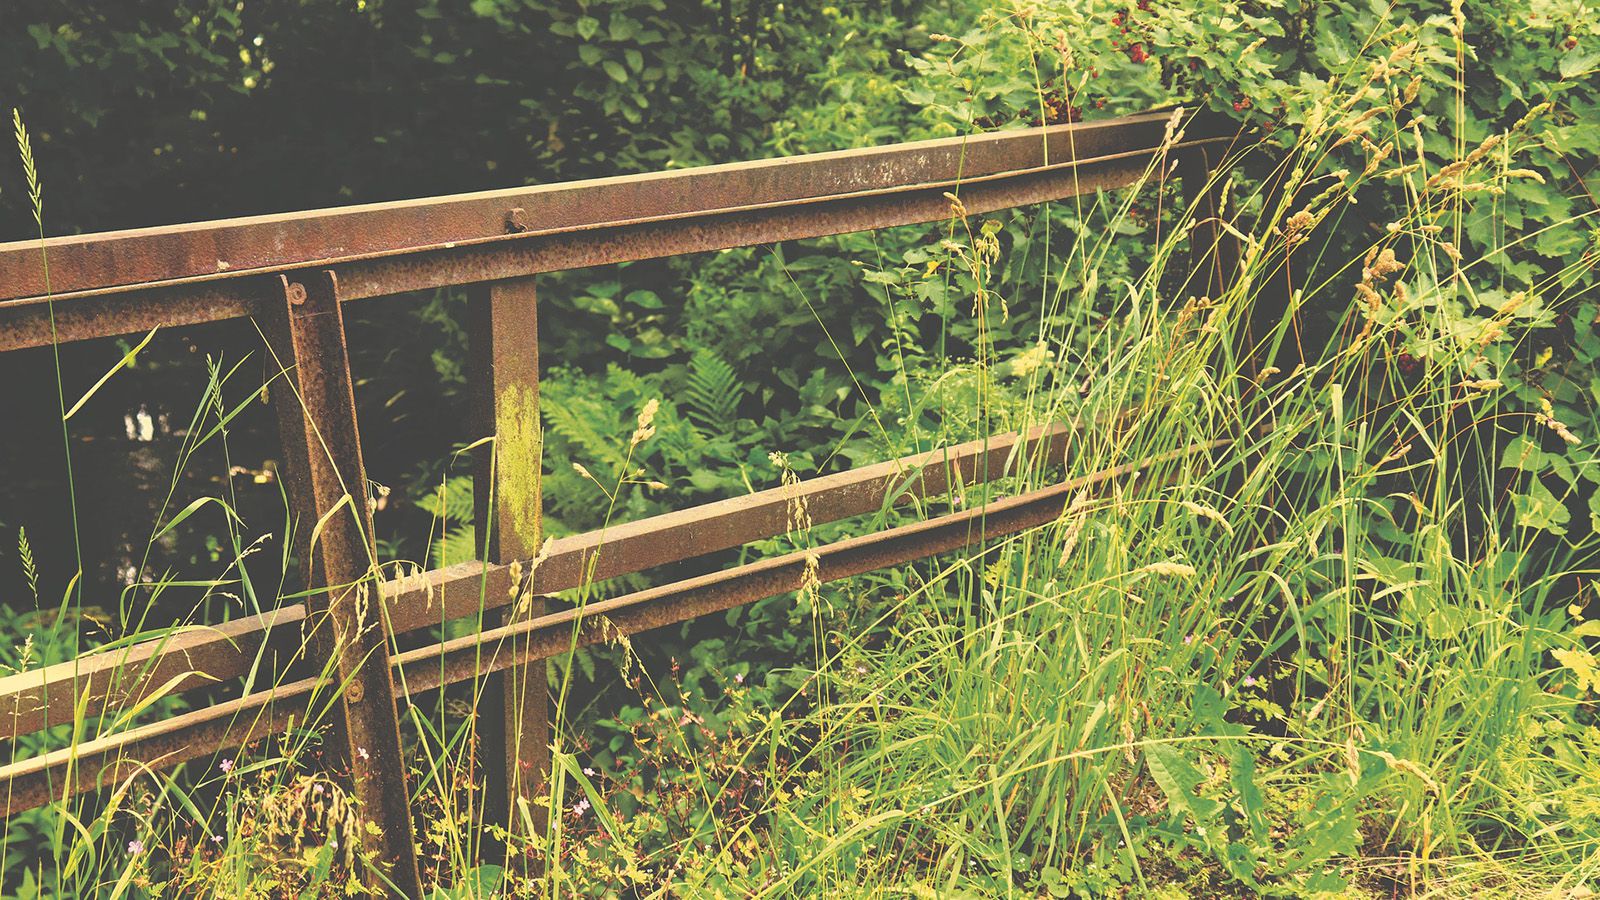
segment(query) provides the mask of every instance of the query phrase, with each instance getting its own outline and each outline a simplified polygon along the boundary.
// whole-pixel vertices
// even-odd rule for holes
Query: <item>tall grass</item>
[[[1450,241],[1483,185],[1503,184],[1540,109],[1441,169],[1426,168],[1396,114],[1405,101],[1365,102],[1358,82],[1324,101],[1287,155],[1242,150],[1213,179],[1234,195],[1217,223],[1186,215],[1149,250],[1149,268],[1127,285],[1098,281],[1113,227],[1071,244],[1039,336],[1044,363],[1000,386],[999,347],[983,347],[965,372],[979,380],[969,420],[987,430],[1053,421],[1099,422],[1072,445],[1065,475],[1080,475],[1141,459],[1159,460],[1136,479],[1077,496],[1056,523],[879,584],[867,612],[830,618],[817,636],[818,660],[789,714],[729,742],[743,767],[781,779],[662,851],[653,861],[662,893],[756,896],[1061,896],[1169,889],[1198,895],[1317,891],[1530,894],[1583,890],[1600,867],[1600,836],[1590,795],[1598,774],[1582,656],[1565,656],[1581,634],[1593,538],[1556,539],[1549,525],[1577,495],[1551,496],[1508,452],[1592,441],[1596,422],[1564,423],[1499,380],[1536,351],[1537,325],[1580,299],[1556,277],[1491,302],[1477,279],[1510,245],[1466,259]],[[986,230],[960,222],[943,248],[950,264],[980,276],[974,314],[1007,290],[984,259]],[[1365,246],[1339,230],[1358,189],[1399,184],[1386,226]],[[1390,124],[1367,172],[1328,174],[1327,153],[1359,120]],[[1156,186],[1170,161],[1160,160],[1140,190],[1084,201],[1114,224]],[[1221,252],[1226,287],[1214,294],[1192,252]],[[587,865],[568,853],[549,885],[558,892]],[[1172,452],[1215,437],[1232,440],[1227,449],[1197,458]],[[1049,485],[1062,473],[1030,472],[1015,488]],[[1219,225],[1223,246],[1209,249],[1200,237]],[[1090,309],[1111,325],[1084,335]],[[713,791],[737,786],[707,767]],[[578,892],[606,893],[600,877]]]

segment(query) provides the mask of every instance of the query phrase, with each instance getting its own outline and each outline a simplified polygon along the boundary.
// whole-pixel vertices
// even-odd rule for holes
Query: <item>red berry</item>
[[[1569,37],[1564,44],[1568,50],[1576,48],[1578,44],[1578,40],[1574,37]]]
[[[1121,13],[1116,13],[1112,19],[1112,24],[1115,26],[1122,26],[1124,18]]]
[[[1410,376],[1416,374],[1421,367],[1421,362],[1419,359],[1408,352],[1402,352],[1398,358],[1399,367],[1403,375]]]
[[[1239,101],[1235,101],[1232,105],[1233,105],[1233,109],[1237,112],[1241,112],[1244,108],[1243,104]]]
[[[1198,70],[1198,60],[1194,59],[1190,59],[1188,62],[1188,68],[1192,71]]]
[[[1149,58],[1143,47],[1142,43],[1135,43],[1130,46],[1128,53],[1132,62],[1137,63],[1143,63]]]

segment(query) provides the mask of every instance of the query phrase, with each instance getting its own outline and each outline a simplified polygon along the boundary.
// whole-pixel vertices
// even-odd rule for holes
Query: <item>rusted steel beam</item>
[[[470,380],[477,433],[495,438],[476,453],[474,478],[475,524],[482,560],[498,565],[535,557],[542,535],[542,439],[539,403],[537,296],[533,277],[477,285],[470,300],[468,342],[473,369]],[[481,746],[486,782],[485,819],[519,832],[518,799],[530,800],[541,791],[550,771],[550,703],[544,664],[511,667],[489,679],[482,689]],[[517,591],[516,599],[493,617],[501,623],[523,621],[545,613],[545,602],[528,591]],[[542,832],[543,818],[536,816],[535,826]]]
[[[598,602],[396,655],[390,661],[401,697],[566,653],[574,646],[585,646],[639,633],[798,589],[811,579],[823,583],[979,544],[1053,522],[1078,491],[1132,475],[1154,465],[1200,455],[1227,445],[1227,440],[1189,446],[968,510]],[[0,768],[0,796],[6,797],[5,815],[108,784],[141,768],[162,769],[281,731],[288,716],[278,710],[304,709],[319,681],[308,679],[210,708]]]
[[[0,790],[5,816],[115,784],[141,773],[166,770],[225,749],[287,732],[291,722],[300,727],[317,727],[326,709],[311,708],[318,681],[314,678],[281,685],[120,733],[83,742],[0,768]],[[320,686],[329,694],[334,686],[325,680]]]
[[[1081,490],[1135,474],[1153,465],[1198,455],[1228,445],[1228,440],[1195,445],[1068,480],[1054,486],[981,505],[971,509],[749,564],[587,605],[397,655],[394,660],[409,691],[419,691],[472,678],[500,668],[558,656],[580,647],[614,640],[620,635],[633,635],[796,590],[809,583],[825,583],[967,547],[1056,521],[1071,498]]]
[[[38,242],[0,243],[0,350],[127,333],[156,322],[170,326],[239,317],[273,302],[272,275],[314,266],[336,270],[344,300],[634,260],[939,220],[952,214],[948,194],[955,193],[971,215],[1133,184],[1163,151],[1179,156],[1230,140],[1191,123],[1182,142],[1163,149],[1169,112],[1122,119],[505,191],[47,240],[56,326],[52,329],[43,293],[41,248]]]
[[[176,694],[246,674],[267,658],[263,650],[292,654],[300,643],[305,606],[297,603],[257,616],[251,616],[216,625],[180,629],[164,636],[118,648],[97,650],[74,660],[0,678],[0,735],[22,735],[73,721],[82,700],[85,716],[92,716],[104,709],[128,708],[157,693]]]
[[[687,560],[788,532],[790,504],[803,501],[814,523],[826,523],[881,510],[888,502],[901,503],[948,492],[956,481],[966,486],[1024,470],[1025,465],[1060,463],[1075,431],[1058,424],[935,450],[802,482],[622,524],[553,542],[550,554],[532,572],[532,593],[544,595],[682,560]],[[390,622],[399,633],[477,614],[480,610],[506,605],[511,591],[510,566],[464,563],[392,582],[388,603]]]
[[[51,285],[57,295],[121,286],[199,278],[226,280],[265,270],[321,267],[329,263],[466,244],[518,232],[537,234],[587,230],[618,224],[663,220],[764,205],[795,205],[819,199],[978,178],[1154,148],[1162,142],[1170,113],[1151,113],[1111,120],[858,149],[440,197],[53,238],[42,243],[49,257]],[[40,241],[25,240],[0,245],[0,300],[46,294]]]
[[[904,503],[947,493],[953,482],[968,486],[1063,459],[1076,431],[1070,426],[1057,424],[939,449],[805,481],[794,488],[776,488],[552,541],[550,553],[534,574],[534,595],[549,594],[724,550],[786,532],[789,504],[797,497],[804,500],[815,524],[879,511],[888,502]],[[84,705],[88,715],[189,673],[175,688],[184,691],[246,674],[265,646],[288,653],[299,647],[305,607],[298,604],[212,628],[187,629],[167,637],[0,679],[0,716],[11,712],[15,735],[73,721],[83,689],[93,688]],[[382,589],[391,627],[397,634],[492,612],[509,602],[511,567],[468,562],[384,583]],[[95,686],[108,683],[123,659],[130,670],[145,673],[122,690],[108,692]]]
[[[321,270],[283,278],[283,297],[266,330],[278,364],[285,366],[285,382],[272,392],[286,456],[293,469],[287,484],[301,530],[310,539],[301,545],[308,565],[307,648],[339,677],[339,721],[345,759],[364,815],[382,830],[362,833],[366,848],[391,867],[392,889],[409,898],[421,898],[422,888],[415,855],[411,811],[388,656],[388,632],[384,625],[368,488],[362,455],[337,282],[333,272]],[[366,873],[370,886],[381,886],[376,873]]]

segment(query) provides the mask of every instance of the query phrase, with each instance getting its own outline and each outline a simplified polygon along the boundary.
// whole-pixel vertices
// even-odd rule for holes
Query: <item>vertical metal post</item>
[[[315,660],[332,660],[340,685],[342,753],[351,773],[354,791],[366,817],[382,830],[363,836],[367,850],[392,867],[387,885],[376,872],[365,873],[372,887],[418,899],[422,894],[389,659],[387,635],[377,585],[374,536],[341,311],[334,274],[325,270],[280,277],[283,299],[269,302],[267,334],[285,378],[272,388],[288,470],[290,498],[299,519],[299,542],[310,588],[307,639]]]
[[[1223,187],[1210,181],[1215,175],[1216,160],[1207,148],[1199,148],[1189,152],[1181,162],[1178,173],[1183,182],[1182,188],[1189,206],[1190,216],[1196,224],[1190,234],[1190,260],[1192,269],[1200,274],[1199,291],[1214,300],[1219,299],[1236,273],[1226,268],[1237,263],[1237,254],[1230,235],[1222,228],[1219,218],[1222,212]]]
[[[1218,301],[1239,279],[1240,249],[1236,240],[1221,222],[1226,195],[1226,185],[1216,182],[1220,153],[1203,146],[1189,152],[1180,164],[1179,172],[1192,221],[1196,223],[1190,233],[1190,264],[1195,284],[1191,291]],[[1225,350],[1244,373],[1253,377],[1266,366],[1254,348],[1265,317],[1281,312],[1261,308],[1257,291],[1250,297],[1239,301],[1251,303],[1246,318],[1237,323],[1234,338]]]
[[[470,299],[469,340],[475,435],[494,435],[493,443],[481,448],[475,459],[475,521],[483,559],[497,564],[534,558],[542,535],[542,437],[539,411],[536,279],[528,277],[475,285]],[[487,782],[486,817],[516,830],[519,800],[532,800],[543,788],[550,769],[549,699],[543,660],[495,674],[485,686],[485,713],[480,717]],[[541,614],[545,610],[541,598],[519,595],[502,621]],[[535,828],[542,831],[545,819],[539,807],[531,809]],[[531,572],[524,572],[524,584],[531,587]]]

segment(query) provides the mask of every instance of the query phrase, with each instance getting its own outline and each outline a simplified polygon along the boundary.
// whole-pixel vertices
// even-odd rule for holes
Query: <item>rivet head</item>
[[[307,290],[303,284],[298,282],[290,282],[287,287],[286,292],[288,300],[292,305],[301,305],[307,300]]]

